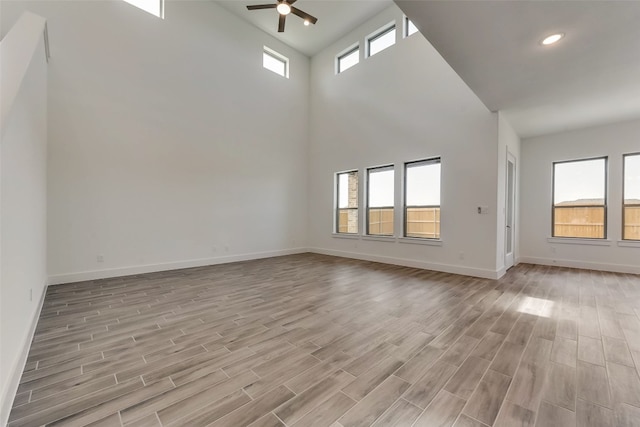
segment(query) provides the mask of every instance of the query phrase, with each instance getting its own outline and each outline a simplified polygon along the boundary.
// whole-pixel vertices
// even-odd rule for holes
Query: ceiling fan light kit
[[[273,4],[250,5],[246,7],[249,10],[274,9],[278,12],[279,16],[278,32],[284,32],[286,16],[292,13],[304,20],[304,25],[308,26],[317,22],[318,19],[291,5],[298,0],[277,0],[277,2]]]

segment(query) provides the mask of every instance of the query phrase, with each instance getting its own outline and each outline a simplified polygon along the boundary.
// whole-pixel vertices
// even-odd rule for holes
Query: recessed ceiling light
[[[558,33],[547,36],[543,39],[541,43],[543,45],[549,45],[553,44],[557,42],[563,38],[565,34],[563,33]]]
[[[307,26],[311,25],[310,24],[310,21],[305,19],[304,21],[304,25]]]

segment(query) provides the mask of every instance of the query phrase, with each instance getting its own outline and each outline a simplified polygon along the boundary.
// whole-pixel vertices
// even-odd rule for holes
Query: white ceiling
[[[640,1],[431,1],[395,0],[439,52],[491,111],[503,110],[521,137],[526,137],[601,124],[640,118]],[[563,31],[567,36],[556,45],[545,47],[538,43],[545,35]]]
[[[308,56],[312,56],[358,26],[394,3],[392,0],[298,0],[294,6],[318,18],[318,23],[305,27],[302,19],[291,14],[286,19],[285,33],[277,33],[278,21],[278,13],[273,9],[248,11],[246,7],[248,5],[276,3],[276,0],[217,0],[218,4],[295,49]]]

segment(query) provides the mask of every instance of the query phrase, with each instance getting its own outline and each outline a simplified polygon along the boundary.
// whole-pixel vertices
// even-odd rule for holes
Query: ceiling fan
[[[317,18],[314,17],[291,5],[297,1],[295,0],[277,0],[276,4],[271,4],[251,5],[247,6],[247,10],[272,9],[276,9],[279,14],[278,32],[284,32],[286,16],[291,13],[303,19],[306,26],[317,23]]]

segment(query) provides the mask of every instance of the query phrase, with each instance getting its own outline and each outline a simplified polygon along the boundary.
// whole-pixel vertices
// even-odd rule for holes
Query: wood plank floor
[[[69,426],[325,426],[338,427],[375,426],[563,426],[640,426],[640,276],[527,265],[515,266],[502,280],[494,281],[310,254],[50,287],[10,417],[10,426],[64,425]]]

